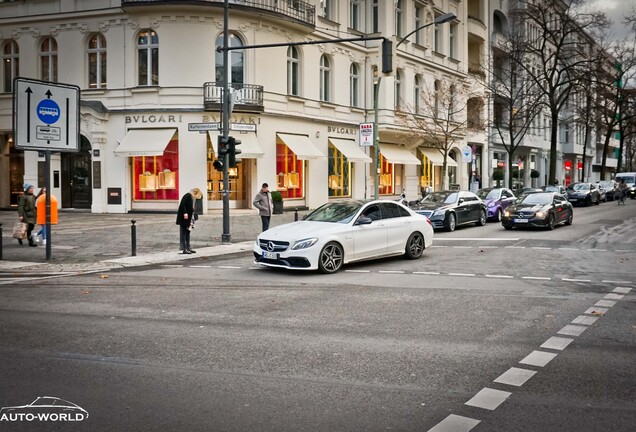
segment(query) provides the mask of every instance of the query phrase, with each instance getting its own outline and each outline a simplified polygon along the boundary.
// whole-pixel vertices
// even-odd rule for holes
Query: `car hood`
[[[321,237],[343,231],[349,226],[349,224],[311,221],[297,221],[274,227],[260,234],[259,238],[270,240],[291,241],[314,237]]]
[[[569,195],[586,195],[590,193],[590,191],[588,190],[571,190],[566,193]]]
[[[541,210],[549,206],[545,204],[516,204],[510,207],[510,211],[531,211],[536,212]]]

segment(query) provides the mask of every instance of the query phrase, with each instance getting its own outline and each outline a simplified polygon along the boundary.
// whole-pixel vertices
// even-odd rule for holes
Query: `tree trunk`
[[[551,114],[551,123],[550,152],[550,161],[548,183],[551,184],[555,184],[558,180],[556,176],[557,168],[557,152],[558,130],[558,113],[554,109]]]

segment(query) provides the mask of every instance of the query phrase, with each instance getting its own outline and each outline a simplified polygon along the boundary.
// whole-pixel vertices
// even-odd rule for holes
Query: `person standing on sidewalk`
[[[190,242],[190,235],[191,231],[194,227],[194,223],[197,218],[195,211],[195,200],[202,199],[202,193],[198,188],[194,188],[189,192],[184,195],[180,202],[177,215],[176,224],[180,226],[180,250],[182,250],[182,254],[189,254],[196,253],[196,251],[191,249]]]
[[[32,237],[32,232],[34,228],[36,220],[36,208],[35,204],[36,202],[34,194],[34,187],[30,184],[26,183],[23,185],[25,194],[20,197],[18,207],[19,220],[27,225],[27,238],[30,246],[37,246]],[[22,245],[22,240],[20,239],[17,241]]]
[[[263,183],[261,188],[254,198],[253,205],[259,210],[259,214],[261,218],[262,222],[262,231],[268,230],[273,209],[273,203],[271,195],[269,192],[267,183]]]

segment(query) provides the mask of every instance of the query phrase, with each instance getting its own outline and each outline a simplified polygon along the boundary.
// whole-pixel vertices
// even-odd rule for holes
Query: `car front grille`
[[[415,212],[422,215],[423,215],[429,218],[430,218],[433,213],[433,211],[425,210],[419,210]]]
[[[259,239],[259,245],[261,249],[271,252],[281,252],[286,251],[289,247],[289,242],[279,241],[275,240]]]
[[[526,219],[530,218],[532,218],[536,215],[535,214],[534,212],[524,211],[518,211],[520,212],[515,212],[511,214],[511,217],[526,218]]]

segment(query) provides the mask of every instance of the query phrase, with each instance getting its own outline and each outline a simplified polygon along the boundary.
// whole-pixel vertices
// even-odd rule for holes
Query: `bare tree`
[[[444,190],[449,188],[448,163],[449,152],[457,142],[461,142],[465,138],[468,126],[468,119],[467,112],[469,101],[478,94],[470,90],[465,82],[459,78],[446,77],[435,80],[432,86],[426,86],[421,90],[419,101],[414,107],[407,107],[407,114],[404,118],[404,124],[413,136],[424,144],[437,150],[443,157],[442,177]]]

